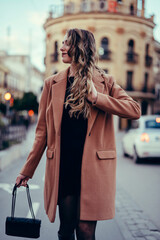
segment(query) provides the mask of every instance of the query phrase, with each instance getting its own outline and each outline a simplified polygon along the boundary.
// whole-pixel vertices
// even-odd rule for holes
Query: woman
[[[112,76],[106,74],[99,68],[96,65],[97,60],[95,39],[92,33],[88,31],[80,29],[69,29],[66,34],[61,49],[63,62],[71,64],[67,69],[46,79],[44,85],[39,106],[38,119],[33,147],[29,155],[25,164],[16,180],[16,184],[20,186],[26,186],[27,181],[32,177],[46,147],[47,147],[46,156],[47,154],[44,191],[44,206],[50,222],[55,222],[56,207],[59,206],[60,227],[58,233],[59,239],[75,240],[74,231],[76,229],[76,235],[78,240],[91,240],[95,239],[95,233],[96,225],[98,220],[112,219],[115,214],[116,167],[116,151],[113,121],[113,115],[117,115],[129,119],[138,119],[141,113],[139,104],[132,99],[115,81]]]

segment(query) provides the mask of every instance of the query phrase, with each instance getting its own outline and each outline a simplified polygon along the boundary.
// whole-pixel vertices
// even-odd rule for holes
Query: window
[[[133,15],[134,15],[134,7],[132,3],[130,6],[130,14]]]
[[[132,120],[131,123],[131,127],[132,129],[136,129],[139,128],[139,120]]]
[[[148,73],[145,73],[144,78],[144,86],[142,90],[143,92],[147,92],[148,78],[149,74],[148,76]]]
[[[142,101],[141,105],[142,115],[146,115],[147,113],[148,106],[148,102],[145,100],[143,101]]]
[[[133,72],[131,71],[127,71],[127,79],[126,90],[131,91],[133,91],[132,82],[133,76]]]
[[[134,52],[134,42],[131,38],[131,40],[129,40],[128,45],[128,53],[130,53]]]
[[[146,67],[150,67],[152,64],[152,58],[149,53],[150,48],[149,44],[146,44],[145,51],[145,65]]]
[[[5,73],[4,78],[4,88],[7,88],[8,87],[7,78],[7,73]]]
[[[138,56],[134,51],[134,40],[130,39],[128,42],[128,47],[127,58],[127,62],[132,63],[137,63],[138,61]]]
[[[160,100],[160,88],[158,89],[157,90],[157,96],[156,98],[159,102]]]
[[[160,130],[160,122],[155,119],[156,120],[147,120],[145,123],[145,128],[159,128]],[[157,119],[158,119],[158,118],[157,117]]]
[[[111,51],[109,49],[109,44],[108,37],[107,39],[106,37],[102,39],[101,42],[101,46],[99,50],[99,54],[101,59],[108,59],[109,60],[110,59],[110,55]]]
[[[59,42],[55,41],[55,61],[58,61],[58,43]]]
[[[58,62],[58,54],[59,56],[58,49],[58,43],[59,42],[55,41],[54,46],[54,53],[50,55],[51,58],[51,62]]]
[[[102,10],[107,10],[106,0],[99,0],[99,9]]]
[[[149,44],[146,44],[146,48],[145,49],[146,55],[149,55]]]

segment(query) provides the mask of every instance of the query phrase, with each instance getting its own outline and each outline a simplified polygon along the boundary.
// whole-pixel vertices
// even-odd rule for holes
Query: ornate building
[[[22,98],[24,93],[24,92],[28,92],[30,91],[34,93],[37,97],[39,101],[39,99],[41,94],[41,89],[43,85],[43,82],[44,74],[34,66],[32,64],[28,55],[9,55],[5,52],[1,51],[0,54],[0,102],[5,102],[4,98],[4,94],[9,91],[12,94],[13,98]]]
[[[45,59],[46,69],[46,77],[59,71],[67,67],[62,63],[59,49],[65,33],[68,28],[83,28],[92,31],[96,39],[97,49],[99,56],[99,66],[114,77],[119,85],[123,87],[128,93],[128,94],[141,103],[142,109],[142,114],[146,114],[153,113],[153,105],[155,98],[154,92],[153,59],[155,48],[155,41],[153,35],[153,30],[155,26],[153,16],[146,16],[145,9],[145,0],[68,0],[64,0],[63,3],[56,8],[52,8],[48,18],[44,24],[44,28],[46,32],[46,55]],[[125,128],[127,125],[127,121],[123,120],[122,122],[120,119],[120,128]]]

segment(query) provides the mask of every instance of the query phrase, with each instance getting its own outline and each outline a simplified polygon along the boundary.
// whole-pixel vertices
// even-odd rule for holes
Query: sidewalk
[[[16,144],[4,150],[0,151],[0,171],[1,171],[7,167],[8,165],[17,160],[25,156],[31,149],[34,138],[34,136],[36,124],[31,124],[33,125],[30,125],[27,131],[26,135],[26,139],[21,142],[22,143]]]
[[[104,221],[98,221],[97,231],[96,234],[97,240],[154,240],[160,240],[160,232],[157,228],[151,221],[148,216],[146,216],[143,210],[139,206],[123,188],[118,182],[117,184],[116,199],[116,214],[115,218],[110,220]],[[22,143],[12,147],[3,153],[3,158],[8,161],[8,164],[14,161],[19,158],[21,158],[27,154],[31,149],[34,140],[35,130],[36,125],[31,125],[28,130],[26,138]],[[0,162],[2,155],[0,151]],[[124,133],[119,133],[119,137]],[[18,151],[18,153],[15,152]]]
[[[117,218],[116,220],[122,234],[125,240],[160,240],[160,232],[157,228],[152,222],[149,218],[138,205],[123,188],[123,187],[117,184],[116,201],[116,214]]]

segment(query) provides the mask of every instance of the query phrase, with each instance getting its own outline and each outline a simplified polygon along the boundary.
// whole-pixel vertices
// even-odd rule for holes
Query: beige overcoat
[[[95,69],[93,76],[93,81],[98,94],[97,103],[91,107],[91,116],[88,120],[88,127],[84,147],[82,160],[81,183],[80,208],[80,220],[101,220],[112,219],[115,215],[115,203],[116,181],[116,151],[114,130],[113,119],[113,115],[117,115],[121,117],[132,119],[139,119],[141,112],[139,104],[130,97],[115,81],[112,76],[108,75],[104,77]],[[38,120],[35,133],[35,140],[26,162],[20,172],[21,174],[32,177],[46,147],[46,164],[44,188],[44,206],[50,222],[54,222],[56,213],[58,195],[60,156],[60,149],[61,123],[67,79],[69,68],[49,77],[44,81],[44,85],[40,101],[38,113]]]

